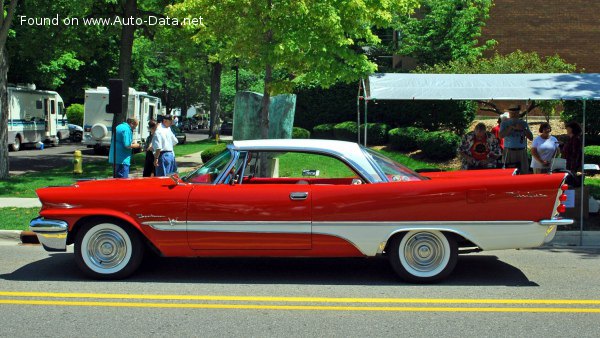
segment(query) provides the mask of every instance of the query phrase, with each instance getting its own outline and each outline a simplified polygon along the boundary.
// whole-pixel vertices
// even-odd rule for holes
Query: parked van
[[[26,86],[7,86],[8,100],[8,143],[10,151],[18,151],[25,144],[35,144],[39,142],[50,143],[54,145],[58,144],[62,140],[69,139],[69,132],[66,120],[64,105],[62,98],[56,91],[36,90],[34,85]]]
[[[95,153],[105,153],[111,145],[113,114],[107,113],[109,98],[109,91],[107,87],[98,87],[85,90],[84,113],[84,123],[83,144],[94,148]],[[139,126],[133,132],[133,140],[143,143],[149,132],[148,127],[148,121],[152,119],[156,120],[157,115],[161,108],[161,102],[160,98],[148,95],[146,92],[139,92],[132,88],[129,88],[127,118],[137,118],[139,121]]]

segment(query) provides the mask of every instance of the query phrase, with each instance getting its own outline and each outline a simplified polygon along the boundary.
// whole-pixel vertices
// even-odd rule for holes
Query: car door
[[[233,184],[224,183],[213,185],[196,185],[190,194],[188,203],[187,226],[188,239],[190,247],[197,250],[307,250],[311,248],[311,193],[309,185],[287,184]]]

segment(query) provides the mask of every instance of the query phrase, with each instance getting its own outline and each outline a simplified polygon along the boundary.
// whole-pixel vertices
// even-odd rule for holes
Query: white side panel
[[[348,222],[323,222],[313,223],[312,233],[336,236],[347,240],[352,243],[367,256],[373,256],[382,251],[385,244],[392,235],[398,232],[423,229],[444,231],[458,234],[474,243],[483,250],[493,250],[534,247],[542,245],[545,241],[546,237],[551,235],[552,228],[548,226],[542,226],[538,223],[529,221],[495,222],[486,222],[376,222],[370,223]]]

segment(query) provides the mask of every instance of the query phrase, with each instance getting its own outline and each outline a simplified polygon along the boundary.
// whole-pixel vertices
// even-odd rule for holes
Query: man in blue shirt
[[[527,123],[520,118],[520,105],[509,107],[509,118],[505,120],[501,123],[499,135],[500,137],[504,138],[504,151],[503,155],[505,163],[517,164],[519,169],[520,174],[527,174],[529,171],[529,166],[527,152],[527,139],[531,140],[533,139],[533,135]]]
[[[138,120],[134,118],[128,118],[127,120],[116,127],[116,132],[113,133],[113,138],[116,137],[116,141],[112,138],[109,155],[109,163],[115,163],[115,153],[113,147],[116,149],[116,167],[115,178],[129,178],[130,162],[132,153],[132,149],[140,148],[140,144],[132,141],[133,135],[132,130],[138,127]]]

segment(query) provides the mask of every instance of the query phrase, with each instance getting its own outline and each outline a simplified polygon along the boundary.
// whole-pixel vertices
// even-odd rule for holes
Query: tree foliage
[[[568,63],[557,55],[545,57],[540,57],[536,52],[525,52],[518,50],[509,54],[503,55],[496,53],[492,58],[482,58],[473,60],[465,59],[455,60],[439,63],[429,66],[423,66],[418,68],[413,72],[420,73],[473,74],[505,74],[528,73],[571,73],[576,71],[576,65]]]
[[[422,0],[422,6],[414,15],[400,20],[398,26],[400,34],[400,43],[399,54],[414,57],[421,64],[432,65],[453,60],[474,60],[481,57],[484,51],[494,46],[496,42],[492,40],[488,40],[481,43],[477,40],[481,37],[481,30],[489,16],[489,10],[493,4],[493,0]]]
[[[172,14],[182,18],[204,16],[204,28],[196,30],[193,38],[197,41],[206,41],[219,46],[212,50],[208,60],[229,64],[235,60],[241,60],[244,67],[256,73],[265,72],[262,115],[263,137],[268,134],[268,104],[270,96],[290,90],[294,84],[312,83],[322,87],[327,87],[339,82],[348,82],[375,71],[376,67],[362,51],[362,46],[379,43],[379,39],[372,31],[372,26],[385,27],[390,26],[396,16],[409,14],[416,5],[416,0],[311,0],[266,0],[262,1],[232,0],[186,0],[172,7]]]

